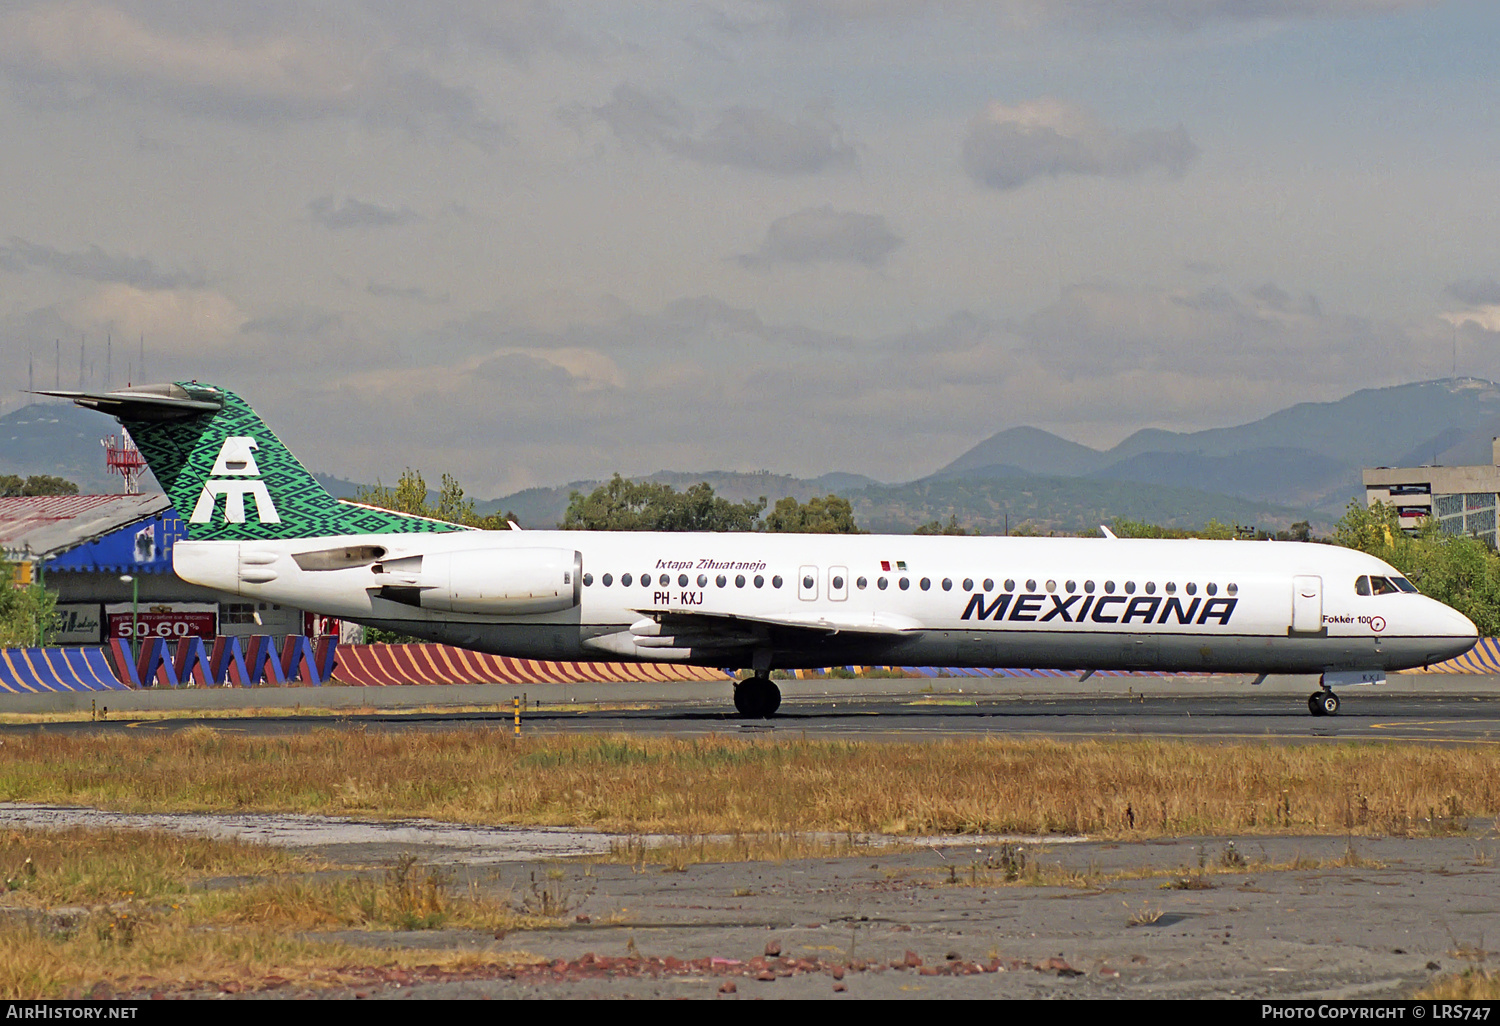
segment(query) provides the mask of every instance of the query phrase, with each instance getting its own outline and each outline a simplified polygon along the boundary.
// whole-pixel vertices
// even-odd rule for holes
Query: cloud
[[[640,148],[658,147],[683,158],[706,164],[737,167],[789,176],[855,166],[855,148],[845,141],[837,123],[814,111],[793,122],[759,108],[736,106],[720,111],[713,125],[700,133],[694,132],[695,115],[664,92],[651,93],[627,83],[616,86],[608,103],[585,110],[587,114],[609,126],[624,144]],[[578,120],[579,111],[564,111],[565,120]]]
[[[1131,177],[1157,167],[1173,177],[1182,176],[1198,151],[1181,125],[1169,130],[1151,129],[1123,135],[1111,129],[1081,107],[1046,96],[1011,107],[995,102],[972,120],[962,150],[963,165],[972,180],[1003,191],[1018,188],[1041,176],[1085,175],[1115,178]]]
[[[451,294],[447,293],[437,295],[417,286],[398,286],[371,280],[367,285],[365,291],[370,295],[381,298],[401,299],[428,305],[440,305],[451,301]]]
[[[248,319],[232,298],[207,289],[146,290],[123,284],[108,284],[91,296],[75,304],[67,314],[69,320],[81,327],[119,332],[129,337],[145,336],[153,352],[168,350],[191,353],[227,342]]]
[[[145,290],[200,288],[207,283],[200,273],[163,271],[147,258],[112,254],[93,244],[83,251],[68,252],[12,236],[0,249],[0,269],[20,273],[30,269],[39,269],[96,282],[122,284]]]
[[[320,336],[343,325],[343,318],[338,313],[311,306],[292,306],[266,313],[244,322],[237,330],[242,334],[254,334],[275,336],[287,339],[304,340]]]
[[[98,2],[48,2],[15,6],[0,15],[0,70],[24,100],[44,108],[71,109],[121,101],[167,109],[184,115],[268,124],[336,118],[416,133],[439,129],[487,146],[504,137],[503,127],[481,115],[473,92],[441,82],[390,42],[331,18],[329,25],[307,24],[289,9],[285,18],[237,15],[223,5],[172,7],[174,13],[190,12],[164,26],[150,20],[160,13],[147,6],[139,15]]]
[[[330,194],[314,199],[308,203],[307,208],[312,219],[330,230],[338,230],[351,228],[384,227],[405,224],[424,220],[421,216],[407,207],[392,208],[347,197],[337,204]]]
[[[994,20],[1018,29],[1047,25],[1093,29],[1102,27],[1163,24],[1183,30],[1196,29],[1215,22],[1240,22],[1278,19],[1374,16],[1436,5],[1437,0],[750,0],[749,9],[767,9],[771,15],[720,19],[726,30],[833,31],[861,23],[915,20],[937,12],[965,18]]]
[[[1193,292],[1120,288],[1096,283],[1069,287],[1057,302],[1012,325],[1040,367],[1075,378],[1103,377],[1128,371],[1199,376],[1206,379],[1296,382],[1301,388],[1315,382],[1340,389],[1346,382],[1368,380],[1372,368],[1415,370],[1411,333],[1401,327],[1356,316],[1325,313],[1314,296],[1295,297],[1271,284],[1243,294],[1217,288]]]
[[[1500,305],[1500,282],[1493,279],[1466,279],[1449,284],[1444,291],[1447,296],[1473,306]]]
[[[758,251],[738,257],[738,262],[747,267],[765,267],[780,263],[805,264],[819,262],[851,262],[874,268],[882,265],[891,253],[905,241],[893,232],[883,216],[836,210],[829,204],[818,208],[807,208],[778,219],[770,225]]]

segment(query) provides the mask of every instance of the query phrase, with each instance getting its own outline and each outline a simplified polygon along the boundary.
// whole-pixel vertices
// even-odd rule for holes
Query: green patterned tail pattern
[[[115,414],[125,426],[187,527],[189,539],[247,541],[349,535],[463,530],[456,525],[350,504],[334,499],[297,460],[245,401],[230,391],[197,383],[178,383],[174,386],[150,386],[133,392],[166,391],[192,409],[163,411],[164,400],[153,406],[116,392],[123,402],[87,404]]]

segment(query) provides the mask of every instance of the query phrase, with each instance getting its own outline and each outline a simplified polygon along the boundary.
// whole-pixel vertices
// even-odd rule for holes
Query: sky
[[[897,482],[926,475],[998,430],[1029,424],[1102,449],[1146,426],[1184,431],[1246,422],[1297,402],[1458,373],[1500,379],[1500,5],[1490,0],[606,0],[231,2],[224,0],[0,0],[0,413],[26,404],[26,387],[87,387],[197,378],[241,393],[311,469],[361,481],[453,473],[477,497],[622,473],[762,469],[808,477],[839,470]]]

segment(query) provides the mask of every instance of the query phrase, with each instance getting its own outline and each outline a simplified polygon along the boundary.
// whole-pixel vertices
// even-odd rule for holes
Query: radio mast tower
[[[139,478],[146,466],[146,462],[127,432],[122,428],[118,440],[115,435],[100,440],[105,451],[107,472],[117,474],[123,478],[123,494],[132,495],[139,494]]]

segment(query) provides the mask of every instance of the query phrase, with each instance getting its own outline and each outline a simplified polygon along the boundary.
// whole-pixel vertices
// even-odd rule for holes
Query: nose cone
[[[1467,616],[1441,603],[1433,601],[1435,625],[1434,641],[1441,650],[1441,659],[1450,659],[1461,655],[1473,648],[1478,638],[1477,628]]]

